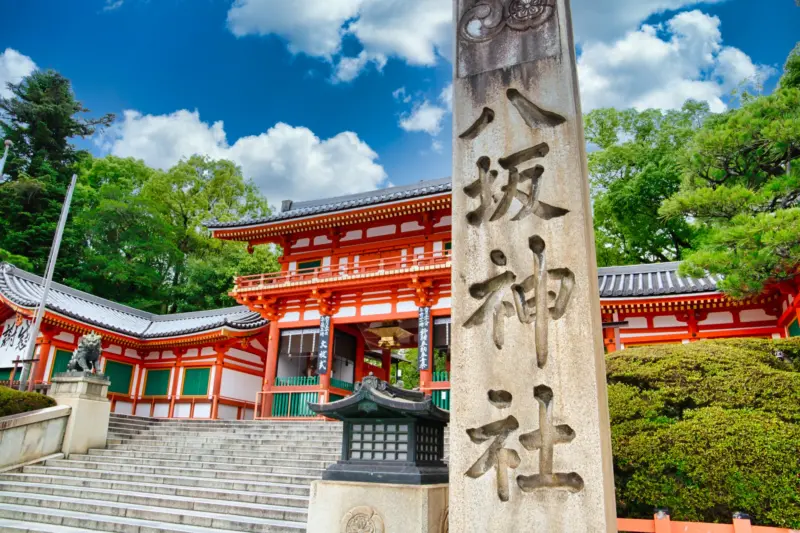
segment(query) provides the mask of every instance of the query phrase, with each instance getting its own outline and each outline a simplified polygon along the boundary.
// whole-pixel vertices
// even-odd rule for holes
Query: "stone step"
[[[251,452],[243,450],[237,451],[214,450],[179,448],[173,451],[162,448],[153,448],[149,450],[136,450],[115,448],[117,449],[90,449],[88,455],[96,456],[111,456],[133,458],[141,457],[161,459],[180,459],[185,458],[190,461],[212,461],[239,462],[245,464],[261,464],[260,461],[274,460],[278,459],[298,463],[302,463],[311,461],[328,463],[337,461],[341,455],[334,453],[303,453],[285,452],[278,454],[266,454],[259,452]]]
[[[86,533],[87,530],[83,527],[77,528],[69,527],[62,524],[36,523],[22,520],[0,519],[0,531],[12,533]],[[105,533],[114,533],[109,530]]]
[[[84,512],[79,512],[54,508],[44,508],[35,504],[41,502],[34,502],[30,505],[20,505],[0,503],[0,519],[15,520],[22,522],[37,522],[79,529],[81,531],[103,531],[119,533],[232,533],[244,530],[224,529],[218,526],[206,527],[176,523],[166,523],[154,520],[137,518],[130,516],[88,515]],[[285,524],[281,525],[263,525],[261,529],[249,530],[273,533],[297,533],[305,530],[305,525]],[[63,528],[54,531],[65,531]]]
[[[85,488],[103,490],[143,492],[157,495],[232,501],[257,504],[307,508],[309,487],[268,484],[252,486],[249,490],[237,490],[208,487],[201,487],[163,483],[149,483],[146,477],[132,481],[123,481],[96,479],[73,476],[58,476],[18,473],[0,475],[0,484],[4,482],[38,484],[68,487],[78,490]]]
[[[213,456],[204,456],[188,454],[142,454],[131,456],[116,453],[110,454],[91,453],[103,450],[90,450],[90,454],[72,454],[69,460],[84,461],[97,461],[129,464],[133,462],[140,464],[151,464],[159,466],[178,466],[182,465],[191,466],[222,465],[227,468],[236,466],[240,466],[247,470],[253,470],[283,468],[288,468],[300,470],[316,470],[325,468],[337,460],[308,460],[290,459],[282,457],[260,458],[253,458],[217,455]]]
[[[229,490],[282,495],[309,496],[310,486],[304,479],[301,483],[293,483],[282,480],[274,480],[266,479],[262,476],[255,480],[230,479],[208,476],[194,476],[180,473],[176,475],[129,472],[122,472],[114,470],[88,470],[76,468],[31,466],[25,468],[22,474],[41,477],[66,477],[83,480],[88,483],[93,481],[151,484],[160,484],[184,488],[188,490],[196,489],[207,490]]]
[[[185,469],[198,469],[214,471],[219,470],[237,471],[255,473],[295,475],[317,475],[321,477],[322,473],[329,463],[319,462],[315,465],[294,465],[290,462],[278,460],[272,461],[272,464],[245,464],[220,461],[185,461],[142,458],[137,458],[134,463],[139,466],[151,466],[156,468],[171,467],[179,467]],[[97,456],[74,454],[67,460],[53,460],[53,465],[57,461],[63,461],[75,463],[98,464],[115,464],[129,466],[133,463],[128,458],[109,456]]]
[[[341,435],[342,430],[326,430],[311,428],[307,429],[293,428],[255,428],[224,428],[204,429],[177,429],[151,428],[144,430],[136,428],[126,428],[116,429],[114,431],[127,432],[159,436],[171,436],[176,435],[199,436],[234,435],[241,436],[276,435],[296,436],[300,436],[304,435],[325,437],[326,436]]]
[[[153,507],[213,513],[225,516],[230,515],[236,518],[241,516],[306,523],[307,519],[307,508],[303,507],[267,504],[260,504],[249,502],[239,502],[235,500],[211,499],[172,495],[166,496],[132,490],[123,490],[95,489],[84,486],[77,490],[75,486],[7,481],[1,481],[0,486],[0,502],[5,502],[6,495],[18,493],[30,494],[32,498],[42,495],[70,498],[77,498],[94,503],[112,502]]]
[[[291,442],[296,445],[309,444],[313,444],[319,442],[340,442],[341,436],[335,440],[306,438],[284,437],[283,438],[270,435],[257,438],[237,438],[221,436],[215,437],[193,437],[179,436],[163,438],[147,434],[130,439],[139,442],[151,442],[172,443],[185,444],[183,443],[206,444],[210,444],[219,443],[222,438],[226,442],[234,444],[266,445],[271,444]]]
[[[93,470],[104,471],[111,471],[121,473],[139,473],[173,475],[186,475],[194,477],[217,478],[222,479],[252,481],[268,481],[293,484],[310,484],[313,480],[321,478],[321,473],[275,473],[255,472],[250,469],[239,470],[235,469],[214,469],[195,466],[191,468],[168,466],[154,466],[150,465],[92,462],[82,462],[65,460],[55,461],[45,462],[45,467],[56,467],[80,469],[89,473]],[[42,467],[24,467],[25,473],[30,469]],[[86,474],[89,478],[93,476]]]
[[[165,442],[133,440],[129,440],[119,444],[109,443],[106,449],[111,450],[118,450],[165,451],[170,452],[182,450],[218,451],[236,453],[249,451],[255,454],[268,454],[294,451],[298,453],[307,454],[317,452],[341,454],[342,446],[339,442],[333,443],[308,443],[302,446],[291,443],[277,444],[269,444],[258,446],[249,446],[245,444],[233,444],[229,442],[220,441],[215,444],[209,443],[202,443],[195,445],[191,445],[174,442]]]
[[[53,510],[83,513],[96,520],[100,516],[154,521],[168,524],[189,525],[199,527],[247,532],[294,532],[305,529],[305,523],[265,518],[248,517],[228,514],[159,507],[126,503],[87,500],[79,497],[67,497],[30,493],[5,492],[0,494],[0,505],[33,506],[44,512]]]

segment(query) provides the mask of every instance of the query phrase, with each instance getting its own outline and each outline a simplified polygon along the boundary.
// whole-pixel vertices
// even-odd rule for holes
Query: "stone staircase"
[[[237,532],[296,533],[305,531],[310,482],[320,478],[323,470],[338,459],[341,447],[341,424],[328,422],[216,421],[162,420],[112,414],[107,449],[91,449],[87,455],[73,455],[68,459],[55,459],[11,473],[0,474],[0,531],[71,533],[94,531],[129,533],[218,533]]]

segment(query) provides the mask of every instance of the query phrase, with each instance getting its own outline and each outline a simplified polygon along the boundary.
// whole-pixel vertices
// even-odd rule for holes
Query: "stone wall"
[[[0,418],[0,471],[12,466],[33,461],[62,451],[64,435],[71,410],[70,406],[58,406]]]

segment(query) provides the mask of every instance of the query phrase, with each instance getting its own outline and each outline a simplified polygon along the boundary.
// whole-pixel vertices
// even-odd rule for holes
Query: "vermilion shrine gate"
[[[310,417],[307,401],[329,401],[350,394],[363,375],[373,374],[385,380],[396,374],[398,361],[417,357],[405,350],[423,345],[419,386],[441,407],[449,408],[451,185],[449,178],[349,196],[302,203],[284,202],[282,211],[264,219],[212,225],[214,237],[245,242],[249,247],[276,244],[282,247],[281,272],[238,278],[231,293],[243,307],[167,316],[153,315],[56,284],[52,292],[39,344],[34,381],[45,385],[53,374],[63,370],[80,336],[93,330],[103,337],[103,365],[112,382],[110,395],[115,412],[146,416],[199,418]],[[677,274],[678,263],[601,268],[598,276],[603,322],[618,325],[604,330],[606,350],[613,351],[636,345],[689,342],[707,338],[800,336],[798,283],[780,285],[754,300],[735,303],[717,291],[717,278],[688,279]],[[27,328],[41,292],[41,278],[4,264],[0,271],[0,380],[11,380],[16,357],[23,355]],[[320,336],[321,322],[328,333]],[[330,349],[320,350],[324,340]]]

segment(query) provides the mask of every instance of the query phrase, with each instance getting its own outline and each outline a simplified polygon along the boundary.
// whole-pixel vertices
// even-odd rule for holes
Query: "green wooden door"
[[[111,381],[108,391],[112,393],[124,394],[126,395],[130,394],[131,383],[133,372],[133,365],[107,360],[104,373]]]
[[[788,327],[789,335],[791,337],[800,337],[800,321],[796,320]]]
[[[144,396],[167,396],[171,369],[162,369],[160,370],[147,370],[145,379],[146,379],[144,394]]]
[[[64,350],[56,350],[55,357],[51,372],[51,377],[57,373],[66,372],[68,364],[72,357],[72,353]]]
[[[210,367],[204,368],[188,368],[185,370],[181,396],[206,396],[208,393],[210,374]]]

